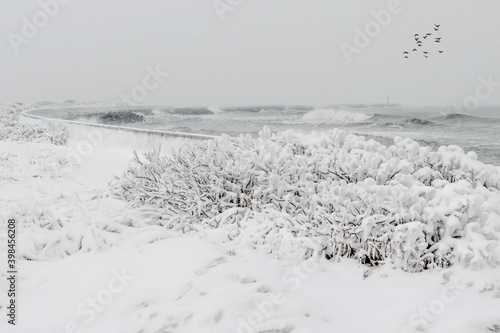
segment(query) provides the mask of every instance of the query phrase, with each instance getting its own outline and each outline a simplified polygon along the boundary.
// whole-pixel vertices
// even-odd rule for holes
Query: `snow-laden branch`
[[[478,162],[474,153],[465,154],[458,146],[440,147],[436,152],[409,139],[395,138],[394,145],[387,147],[377,142],[336,130],[323,134],[303,135],[290,131],[274,134],[266,127],[257,140],[247,136],[232,138],[227,136],[206,142],[198,142],[185,146],[173,155],[161,156],[158,149],[136,158],[136,164],[114,183],[114,193],[130,201],[167,228],[179,231],[192,231],[199,225],[227,230],[228,239],[248,242],[278,256],[284,256],[296,251],[305,258],[324,254],[328,258],[341,256],[354,258],[367,265],[391,262],[408,271],[419,271],[459,263],[476,268],[498,264],[494,250],[500,238],[500,173],[498,168]]]

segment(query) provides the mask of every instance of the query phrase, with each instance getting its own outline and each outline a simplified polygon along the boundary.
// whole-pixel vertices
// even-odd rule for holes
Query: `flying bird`
[[[408,54],[408,51],[404,51],[403,54]]]
[[[425,54],[428,54],[428,52],[426,51],[422,52]]]
[[[411,51],[414,52],[418,50],[415,48]]]
[[[445,52],[440,50],[437,52],[441,53]]]
[[[430,58],[428,56],[424,55],[425,58]]]
[[[406,56],[404,57],[407,59],[410,57]]]

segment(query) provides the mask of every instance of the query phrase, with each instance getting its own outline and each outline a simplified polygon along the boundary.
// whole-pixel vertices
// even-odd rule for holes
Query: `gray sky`
[[[385,27],[378,24],[371,13],[387,10],[391,1],[364,0],[217,0],[220,8],[233,9],[217,13],[213,0],[73,0],[9,1],[0,2],[0,102],[62,101],[73,98],[79,101],[114,100],[141,88],[150,68],[158,67],[170,75],[148,92],[141,104],[208,105],[305,104],[365,103],[384,102],[388,94],[392,102],[412,105],[459,104],[469,96],[476,96],[475,90],[481,83],[480,76],[500,83],[500,0],[401,0],[399,13],[393,14]],[[431,32],[435,23],[440,23],[441,45],[429,40],[422,46],[432,55],[426,60],[419,50],[405,60],[402,53],[415,47],[413,34]],[[342,42],[354,46],[355,29],[375,28],[368,45],[359,49],[349,63],[340,48]],[[478,100],[483,104],[500,104],[500,84],[481,88]],[[43,13],[41,3],[68,2],[53,10],[52,17]],[[28,30],[26,22],[39,24],[38,32]],[[441,48],[445,53],[435,53]]]

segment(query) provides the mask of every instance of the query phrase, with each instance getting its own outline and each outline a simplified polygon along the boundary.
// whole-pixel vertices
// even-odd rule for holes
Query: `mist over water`
[[[255,137],[266,124],[273,131],[293,130],[304,133],[326,131],[336,128],[341,128],[351,133],[365,136],[367,140],[374,139],[386,145],[391,145],[395,136],[412,138],[422,145],[430,146],[435,149],[443,145],[457,145],[463,148],[465,152],[472,151],[476,152],[479,160],[489,164],[500,165],[500,107],[482,107],[468,110],[463,108],[445,107],[419,107],[350,105],[346,106],[313,107],[309,106],[267,106],[219,108],[215,107],[193,108],[159,107],[130,107],[68,110],[64,109],[50,111],[54,117],[102,123],[126,125],[132,127],[180,132],[219,135],[223,133],[233,136],[249,134]],[[109,116],[109,112],[127,111],[133,115],[141,115],[117,119]]]

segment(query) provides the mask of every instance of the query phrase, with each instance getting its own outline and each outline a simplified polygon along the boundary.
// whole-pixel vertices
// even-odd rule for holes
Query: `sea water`
[[[500,107],[480,107],[473,109],[468,109],[453,107],[410,107],[393,105],[387,106],[351,105],[322,107],[304,106],[269,106],[216,108],[212,107],[189,108],[173,107],[125,107],[111,108],[107,107],[58,110],[53,115],[59,118],[74,119],[92,122],[111,123],[132,127],[214,135],[225,133],[231,136],[247,133],[255,137],[266,124],[273,131],[293,130],[304,133],[326,131],[336,128],[340,128],[350,133],[362,135],[367,139],[374,139],[386,145],[391,145],[395,136],[414,139],[422,145],[430,146],[436,149],[440,146],[457,145],[463,148],[465,152],[472,151],[476,152],[479,160],[489,164],[500,165]],[[97,116],[111,112],[131,112],[143,116],[140,121],[135,117],[118,120],[109,117],[103,118]]]

